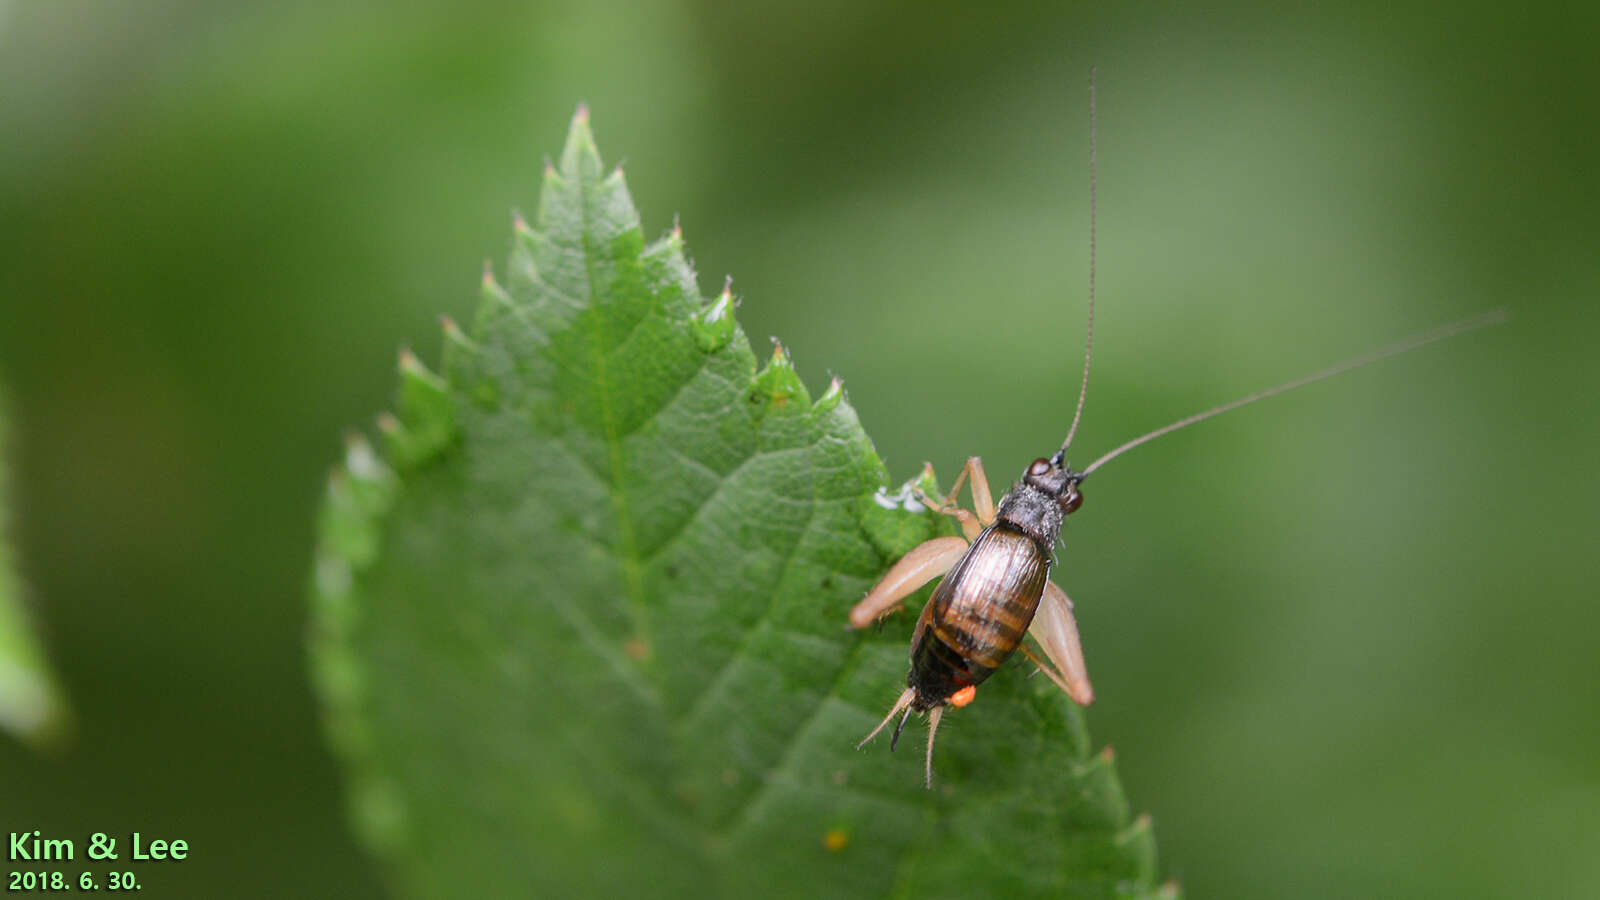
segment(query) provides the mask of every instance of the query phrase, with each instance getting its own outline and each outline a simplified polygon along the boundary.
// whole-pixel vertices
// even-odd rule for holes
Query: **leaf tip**
[[[360,481],[374,482],[386,480],[389,474],[387,467],[381,461],[366,437],[356,430],[346,432],[344,465],[341,473]]]
[[[513,245],[510,260],[510,279],[514,289],[520,288],[525,289],[538,287],[540,280],[539,268],[536,260],[541,236],[522,215],[518,214],[513,220]]]
[[[691,326],[698,345],[703,352],[710,353],[721,349],[733,336],[737,329],[733,311],[735,300],[731,290],[731,278],[729,278],[722,292],[709,304],[694,312],[691,317]]]
[[[398,369],[403,379],[414,379],[424,381],[440,387],[438,376],[433,373],[409,347],[401,346],[397,353]]]
[[[521,213],[516,213],[513,219],[513,233],[516,240],[520,243],[530,243],[538,237],[536,231]]]
[[[1130,824],[1113,834],[1112,843],[1126,852],[1144,873],[1141,879],[1147,883],[1154,880],[1156,864],[1156,846],[1151,817],[1147,814],[1141,814]]]
[[[450,315],[441,315],[439,319],[441,329],[449,345],[464,351],[475,354],[479,351],[478,345],[470,338],[464,332]]]
[[[590,111],[586,104],[579,104],[572,119],[566,143],[561,157],[559,178],[578,179],[593,179],[599,176],[601,168],[599,153],[592,132]],[[553,168],[547,166],[546,177],[548,181],[554,172]]]
[[[409,348],[401,348],[399,363],[401,382],[399,396],[399,412],[404,424],[397,418],[388,428],[380,417],[379,427],[384,431],[396,461],[405,466],[414,466],[435,456],[453,441],[456,434],[454,400],[448,382],[430,370]]]
[[[769,366],[779,366],[792,368],[792,359],[778,337],[772,336],[770,339],[773,346],[773,352],[769,362]]]
[[[398,416],[386,411],[378,414],[375,418],[375,424],[393,459],[404,460],[409,456],[409,450],[413,442],[411,433]],[[347,477],[342,470],[335,477]]]
[[[1139,839],[1150,832],[1152,828],[1152,818],[1147,812],[1136,817],[1134,821],[1115,836],[1114,840],[1120,844],[1127,844]]]
[[[758,373],[755,380],[758,393],[751,398],[758,401],[763,393],[770,408],[785,408],[793,402],[809,408],[810,399],[794,367],[789,353],[777,338],[772,337],[774,349],[767,366]]]
[[[490,305],[510,308],[514,305],[509,294],[505,289],[496,279],[491,267],[486,264],[481,281],[480,296],[482,301]]]
[[[836,376],[832,376],[829,385],[822,396],[818,398],[813,407],[817,412],[827,412],[837,408],[842,401],[844,393],[841,379]]]
[[[450,315],[440,315],[439,320],[444,339],[441,364],[444,372],[450,375],[457,375],[462,371],[461,361],[474,358],[481,356],[481,349],[477,343],[469,337]]]
[[[919,477],[908,480],[892,491],[888,486],[879,486],[875,493],[858,504],[858,517],[865,533],[879,553],[889,560],[897,559],[927,539],[945,533],[949,520],[928,509],[918,498],[918,491],[934,497],[940,493],[931,465],[926,463]]]
[[[398,352],[398,369],[401,377],[400,412],[409,417],[424,417],[435,413],[440,406],[448,403],[448,386],[443,378],[431,371],[409,347],[402,346]]]

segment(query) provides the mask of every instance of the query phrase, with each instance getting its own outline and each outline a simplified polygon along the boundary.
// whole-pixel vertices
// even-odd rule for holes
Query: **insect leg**
[[[993,521],[995,510],[988,483],[979,457],[971,457],[963,467],[945,498],[937,501],[918,491],[917,497],[938,512],[955,517],[961,525],[963,532],[969,540],[975,539],[982,529]],[[975,515],[957,505],[960,490],[970,476]]]
[[[1088,675],[1070,599],[1062,590],[1051,582],[1047,583],[1029,633],[1039,644],[1053,666],[1040,659],[1024,644],[1021,649],[1035,664],[1078,704],[1086,706],[1093,702],[1094,694]]]
[[[996,510],[980,457],[973,456],[967,462],[964,473],[971,472],[971,492],[977,517],[982,525],[987,526],[994,521]]]
[[[967,541],[958,537],[948,536],[930,540],[918,546],[901,558],[851,611],[850,622],[853,627],[862,628],[891,609],[903,599],[930,581],[947,573],[967,550]]]
[[[968,541],[974,540],[982,530],[983,526],[972,512],[956,506],[941,505],[929,498],[919,496],[925,503],[938,512],[956,518],[962,529],[963,533]]]

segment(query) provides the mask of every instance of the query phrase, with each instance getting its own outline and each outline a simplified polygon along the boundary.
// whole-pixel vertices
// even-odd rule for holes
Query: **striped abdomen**
[[[930,699],[942,700],[961,688],[981,682],[1015,652],[1032,622],[1049,576],[1050,562],[1033,538],[1011,529],[1002,521],[984,530],[934,591],[913,641],[911,683]]]

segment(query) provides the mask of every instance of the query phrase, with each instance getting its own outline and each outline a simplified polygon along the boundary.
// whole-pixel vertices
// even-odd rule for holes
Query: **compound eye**
[[[1034,476],[1042,476],[1049,472],[1051,467],[1048,461],[1043,458],[1038,458],[1029,467],[1028,474]]]
[[[1075,485],[1068,488],[1068,493],[1061,499],[1061,506],[1064,514],[1071,514],[1081,507],[1083,500],[1083,495]]]

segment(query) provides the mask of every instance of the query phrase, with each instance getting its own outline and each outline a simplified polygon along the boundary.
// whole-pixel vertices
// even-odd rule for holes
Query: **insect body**
[[[1052,457],[1036,459],[995,508],[980,459],[970,457],[945,500],[918,497],[932,507],[957,519],[965,537],[938,537],[915,548],[895,564],[850,612],[851,625],[860,629],[895,609],[905,598],[936,577],[944,576],[916,622],[911,641],[911,665],[904,690],[886,716],[858,746],[865,745],[900,714],[890,747],[894,747],[911,712],[927,712],[930,720],[924,782],[931,788],[933,741],[946,706],[964,707],[975,698],[976,688],[1019,649],[1078,705],[1090,705],[1094,695],[1086,669],[1071,601],[1049,578],[1063,521],[1083,504],[1080,485],[1102,465],[1136,446],[1222,413],[1466,331],[1505,321],[1505,310],[1496,310],[1427,332],[1320,371],[1181,419],[1122,444],[1077,472],[1065,460],[1082,414],[1086,396],[1093,335],[1094,291],[1094,95],[1091,75],[1089,328],[1077,408],[1065,441]],[[974,509],[970,512],[953,505],[963,483],[969,480]],[[1033,637],[1046,660],[1026,645],[1025,636]]]
[[[942,582],[928,606],[922,633],[914,638],[913,665],[918,696],[935,698],[948,697],[962,689],[980,684],[1017,649],[1036,612],[1049,576],[1049,556],[1036,540],[1009,520],[998,520],[983,530]]]
[[[970,458],[950,495],[954,499],[963,481],[970,477],[976,515],[945,503],[928,503],[958,518],[969,540],[952,537],[931,539],[902,558],[851,612],[852,625],[865,626],[936,576],[945,575],[918,619],[911,641],[911,665],[906,688],[886,717],[861,744],[871,739],[903,710],[894,743],[912,711],[931,713],[926,778],[931,786],[931,758],[934,735],[946,704],[961,707],[972,701],[978,687],[1019,648],[1076,702],[1087,706],[1093,698],[1069,598],[1048,579],[1064,517],[1081,507],[1083,496],[1078,486],[1086,475],[1070,470],[1059,455],[1035,460],[995,509],[979,458]],[[1031,632],[1051,662],[1042,661],[1022,641]]]

